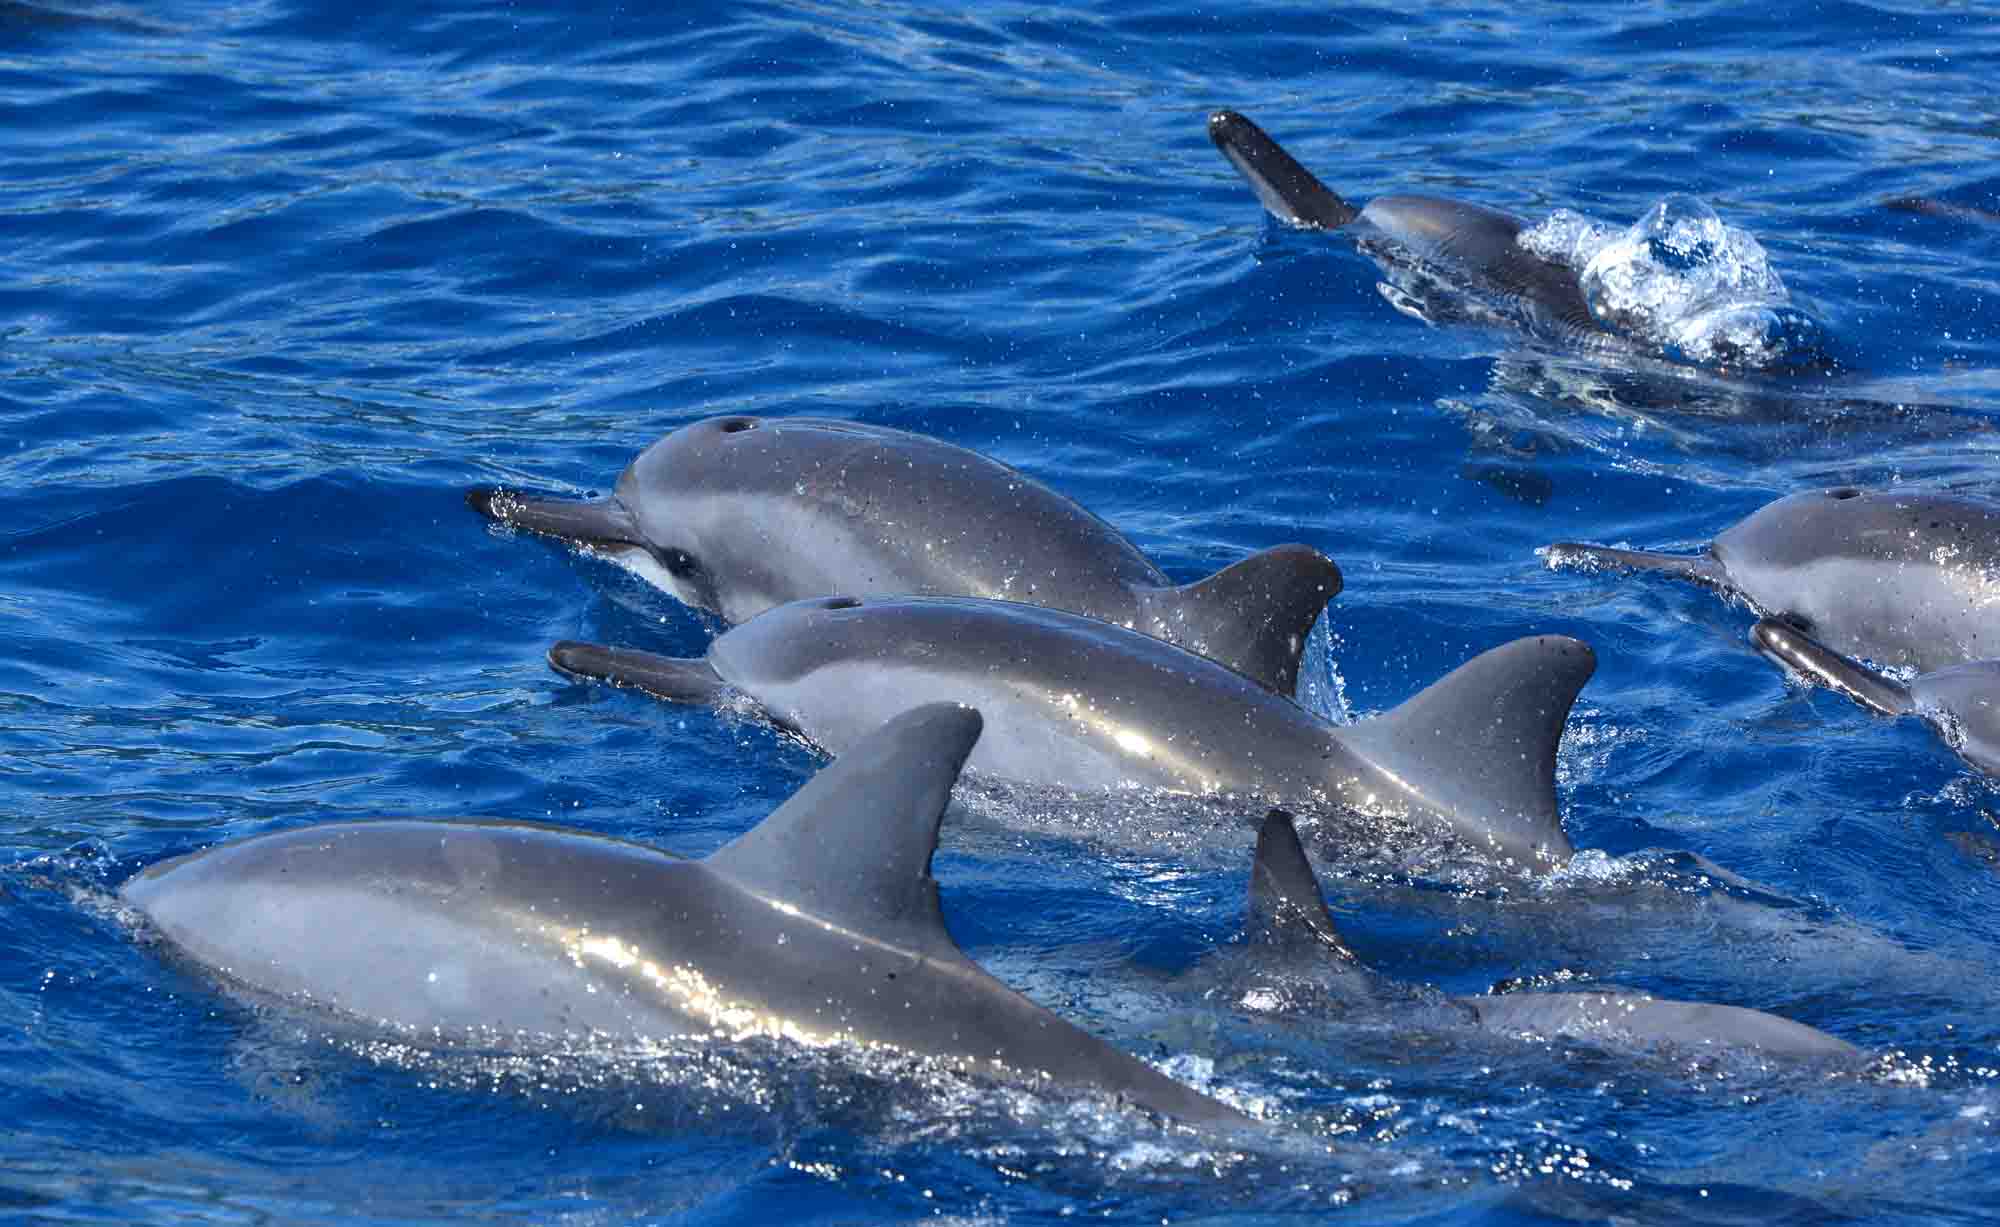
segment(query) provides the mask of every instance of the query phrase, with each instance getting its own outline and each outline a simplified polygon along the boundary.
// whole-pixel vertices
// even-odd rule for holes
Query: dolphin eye
[[[829,610],[856,608],[863,604],[859,598],[848,596],[839,596],[826,599],[823,603],[822,607]]]
[[[1828,491],[1830,499],[1844,501],[1858,497],[1863,493],[1860,489],[1853,487],[1842,487]]]
[[[656,559],[669,574],[678,579],[687,579],[701,572],[701,566],[687,551],[676,548],[665,548],[654,551]]]
[[[731,434],[754,430],[758,424],[755,419],[742,417],[724,419],[717,425],[722,433]]]

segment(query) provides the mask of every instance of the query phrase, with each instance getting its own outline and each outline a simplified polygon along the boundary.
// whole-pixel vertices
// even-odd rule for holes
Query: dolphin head
[[[732,487],[745,485],[739,442],[764,428],[763,420],[749,415],[730,415],[702,420],[675,431],[649,446],[622,472],[610,497],[586,501],[531,498],[507,490],[477,489],[468,492],[468,504],[489,518],[607,555],[686,604],[739,621],[772,602],[744,598],[738,589],[756,587],[764,569],[736,558],[729,559],[730,585],[720,583],[716,554],[729,553],[740,534],[727,499]]]

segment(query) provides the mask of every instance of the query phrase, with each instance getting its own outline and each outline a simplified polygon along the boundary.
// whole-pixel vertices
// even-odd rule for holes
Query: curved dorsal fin
[[[1398,779],[1469,838],[1526,863],[1567,860],[1573,850],[1557,813],[1554,783],[1556,753],[1569,712],[1578,692],[1594,671],[1595,657],[1587,643],[1553,635],[1517,640],[1481,654],[1385,715],[1340,730],[1340,738]]]
[[[1338,936],[1319,885],[1297,836],[1292,816],[1282,809],[1271,809],[1260,829],[1250,878],[1247,929],[1251,939],[1286,945],[1307,939],[1332,948],[1348,959],[1353,957]]]
[[[704,864],[748,890],[816,918],[870,936],[935,949],[939,943],[957,952],[944,928],[930,867],[942,815],[963,763],[980,735],[982,720],[977,710],[946,703],[922,706],[891,719],[819,773],[761,823],[706,858]]]
[[[1295,690],[1307,636],[1329,600],[1340,592],[1343,580],[1338,566],[1317,550],[1302,544],[1286,544],[1257,552],[1199,581],[1178,587],[1143,589],[1139,592],[1141,611],[1155,625],[1141,628],[1221,663],[1270,690],[1290,697]]]
[[[1208,129],[1212,142],[1253,188],[1262,203],[1276,217],[1290,224],[1331,230],[1351,223],[1360,212],[1324,185],[1266,133],[1241,113],[1224,109],[1209,116]]]

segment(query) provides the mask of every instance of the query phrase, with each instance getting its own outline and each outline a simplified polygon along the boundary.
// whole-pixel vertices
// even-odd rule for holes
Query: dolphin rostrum
[[[1795,494],[1769,504],[1718,535],[1701,555],[1685,556],[1562,542],[1547,548],[1547,563],[1663,572],[1741,598],[1760,615],[1784,620],[1836,652],[1927,672],[2000,655],[2000,507],[1982,500],[1945,494],[1845,488]]]
[[[1250,119],[1230,109],[1211,114],[1207,131],[1220,152],[1248,182],[1268,211],[1282,221],[1307,228],[1348,230],[1362,249],[1390,269],[1437,269],[1481,291],[1483,296],[1518,315],[1520,323],[1574,341],[1623,347],[1623,337],[1606,329],[1593,315],[1574,270],[1536,254],[1517,241],[1527,223],[1507,213],[1460,200],[1420,195],[1382,195],[1359,210],[1329,189]],[[1427,316],[1391,296],[1400,309]]]
[[[1247,1118],[1060,1019],[987,975],[959,950],[945,928],[930,867],[942,814],[961,766],[982,730],[977,711],[941,703],[904,712],[861,740],[756,827],[702,860],[684,860],[642,845],[535,824],[422,821],[344,822],[251,837],[160,864],[131,879],[120,892],[181,952],[245,985],[408,1030],[466,1029],[523,1046],[568,1034],[618,1039],[776,1036],[805,1042],[879,1044],[956,1061],[969,1072],[1086,1085],[1183,1122],[1240,1123]]]
[[[1683,1048],[1754,1048],[1776,1056],[1823,1059],[1857,1056],[1857,1047],[1817,1029],[1760,1010],[1666,999],[1628,990],[1609,987],[1584,991],[1518,991],[1450,999],[1483,1028],[1506,1033],[1619,1037],[1644,1043],[1668,1043]],[[1376,976],[1361,965],[1338,934],[1288,813],[1272,809],[1259,832],[1250,885],[1248,933],[1252,940],[1282,949],[1320,951],[1314,962],[1337,976],[1358,1000],[1378,995]]]
[[[731,415],[689,424],[650,446],[625,470],[610,497],[588,502],[530,498],[500,489],[470,491],[470,505],[493,519],[609,553],[670,594],[736,624],[784,602],[829,594],[974,596],[1060,608],[1118,623],[1208,656],[1283,694],[1293,693],[1307,633],[1343,582],[1337,566],[1314,548],[1295,544],[1264,549],[1199,582],[1177,586],[1111,525],[1032,478],[989,457],[922,435],[841,420]]]
[[[1826,647],[1784,619],[1764,618],[1752,628],[1751,637],[1760,652],[1776,660],[1807,681],[1824,685],[1885,716],[1917,715],[1926,721],[1967,763],[1989,775],[2000,776],[2000,659],[1970,661],[1919,675],[1904,683],[1871,669]]]
[[[554,645],[550,662],[564,673],[610,680],[677,701],[716,702],[741,693],[771,718],[839,756],[888,711],[916,702],[956,699],[980,708],[989,724],[970,767],[999,778],[1084,790],[1145,786],[1196,794],[1242,794],[1280,802],[1345,805],[1370,812],[1440,819],[1463,839],[1530,866],[1567,860],[1572,851],[1555,805],[1554,760],[1569,708],[1596,663],[1588,645],[1559,635],[1519,640],[1485,652],[1385,715],[1340,728],[1212,662],[1159,640],[1068,612],[973,599],[833,597],[782,605],[716,638],[703,658],[680,659],[572,642]]]

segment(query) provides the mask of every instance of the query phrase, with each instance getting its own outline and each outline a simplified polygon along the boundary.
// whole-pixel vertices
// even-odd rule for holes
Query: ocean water
[[[1974,1222],[2000,1221],[2000,797],[1922,729],[1792,685],[1747,646],[1748,612],[1675,584],[1548,570],[1536,548],[1566,538],[1690,548],[1777,495],[1836,482],[1989,492],[2000,440],[2000,176],[2000,18],[1984,5],[1936,3],[981,5],[341,4],[0,5],[0,1119],[0,1217],[8,1221],[319,1222]],[[1860,1071],[1466,1031],[1422,1009],[1344,1010],[1240,946],[1251,834],[1159,797],[1057,798],[974,787],[949,814],[936,870],[953,935],[985,968],[1071,1020],[1264,1118],[1264,1132],[1220,1138],[1165,1127],[1098,1100],[971,1084],[917,1063],[696,1044],[650,1054],[432,1052],[234,991],[165,955],[114,899],[141,867],[236,836],[342,818],[481,816],[552,821],[702,855],[757,821],[821,765],[813,751],[758,724],[559,679],[542,656],[562,636],[693,654],[719,628],[606,562],[486,526],[461,500],[471,484],[603,492],[641,446],[691,419],[733,412],[833,415],[928,432],[1012,462],[1104,515],[1183,581],[1287,540],[1325,549],[1348,577],[1316,635],[1302,700],[1342,718],[1387,709],[1477,651],[1534,632],[1579,635],[1600,657],[1563,745],[1558,788],[1580,866],[1548,882],[1334,855],[1320,867],[1352,945],[1387,978],[1468,993],[1512,977],[1607,983],[1782,1012],[1869,1050]],[[1670,194],[1693,194],[1755,238],[1838,350],[1838,370],[1772,379],[1578,351],[1496,327],[1425,325],[1393,310],[1350,241],[1278,226],[1206,140],[1206,115],[1241,108],[1344,194],[1430,191],[1544,219],[1560,207],[1624,225]]]

